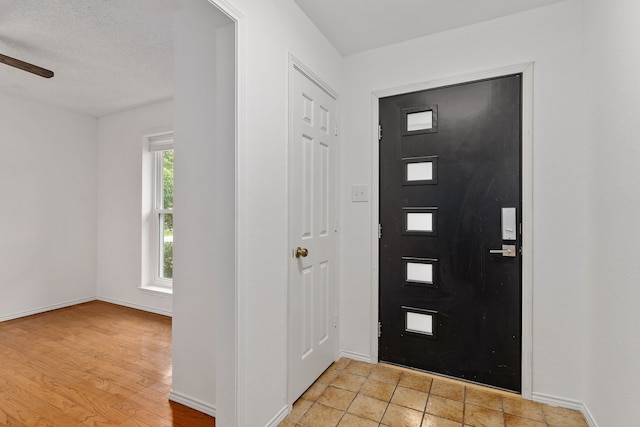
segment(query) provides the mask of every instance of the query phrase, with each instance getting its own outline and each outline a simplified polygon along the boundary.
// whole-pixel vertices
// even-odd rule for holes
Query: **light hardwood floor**
[[[6,322],[0,323],[0,426],[16,426],[95,427],[112,426],[135,427],[215,427],[215,419],[167,399],[171,384],[171,318],[96,301]]]

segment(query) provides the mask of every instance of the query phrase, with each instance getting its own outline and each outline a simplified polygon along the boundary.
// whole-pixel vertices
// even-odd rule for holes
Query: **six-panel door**
[[[335,205],[335,128],[336,100],[307,77],[294,69],[292,73],[290,100],[290,174],[289,178],[290,198],[289,214],[291,251],[289,273],[290,353],[291,357],[289,369],[290,398],[292,402],[310,386],[335,359],[337,348],[335,297],[336,210]]]

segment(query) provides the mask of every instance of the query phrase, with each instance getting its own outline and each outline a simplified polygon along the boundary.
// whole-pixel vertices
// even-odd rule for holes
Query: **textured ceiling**
[[[524,11],[558,2],[564,0],[294,0],[341,54],[345,56],[415,38],[464,26]]]
[[[23,97],[93,115],[98,116],[173,97],[173,12],[182,6],[186,0],[1,0],[0,5],[0,53],[55,71],[55,78],[46,79],[0,64],[0,92]]]
[[[96,116],[100,116],[173,97],[173,13],[180,8],[201,0],[0,0],[0,53],[55,71],[55,78],[46,79],[0,64],[0,92],[28,98]],[[342,54],[346,55],[550,4],[562,0],[294,0]]]

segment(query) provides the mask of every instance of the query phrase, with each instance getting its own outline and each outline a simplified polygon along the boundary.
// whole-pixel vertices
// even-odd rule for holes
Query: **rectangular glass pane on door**
[[[403,168],[402,185],[430,185],[437,184],[437,172],[438,156],[423,156],[421,157],[411,157],[402,159]]]
[[[402,259],[404,270],[404,285],[423,286],[435,286],[436,284],[437,268],[438,260],[435,259],[421,258],[403,257]]]
[[[402,234],[407,235],[437,236],[437,218],[438,208],[403,208],[402,212],[403,222]]]
[[[432,128],[433,124],[433,111],[424,111],[412,113],[407,114],[407,131],[412,131],[427,130]]]

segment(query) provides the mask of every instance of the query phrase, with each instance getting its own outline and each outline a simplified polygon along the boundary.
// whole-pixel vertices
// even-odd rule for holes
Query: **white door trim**
[[[240,426],[245,425],[246,413],[246,382],[245,378],[246,354],[245,344],[246,328],[245,304],[246,298],[246,266],[247,261],[246,250],[248,246],[246,234],[246,207],[245,203],[246,187],[245,170],[246,148],[245,125],[244,113],[245,109],[245,23],[243,14],[227,0],[208,0],[210,4],[229,17],[234,22],[235,38],[235,162],[235,268],[234,301],[225,301],[221,303],[233,303],[235,315],[233,319],[234,338],[233,342],[217,342],[216,346],[224,346],[233,350],[233,366],[228,366],[225,361],[216,360],[216,388],[224,390],[226,395],[225,402],[229,407],[225,412],[225,422],[230,421],[235,425]],[[220,408],[226,406],[216,399],[217,414],[221,414]],[[230,372],[221,380],[218,372]],[[217,393],[219,397],[223,394]]]
[[[522,73],[522,197],[523,209],[522,298],[522,396],[527,399],[532,398],[533,350],[533,203],[533,62],[529,62],[458,76],[375,91],[371,94],[372,181],[371,186],[372,227],[371,232],[372,244],[372,275],[371,338],[371,354],[373,363],[378,362],[378,325],[379,283],[378,279],[379,267],[378,225],[379,221],[379,149],[378,134],[379,112],[379,99],[385,97],[496,77],[512,74]]]
[[[299,72],[325,92],[336,101],[336,120],[340,115],[338,99],[338,93],[298,59],[293,54],[289,53],[288,77],[287,112],[287,127],[288,131],[287,140],[287,149],[288,153],[287,164],[288,204],[287,212],[289,216],[292,209],[291,190],[291,172],[293,151],[291,147],[293,135],[293,124],[291,118],[291,100],[293,73]],[[287,292],[287,398],[288,412],[290,412],[297,396],[291,396],[292,390],[292,378],[290,366],[293,352],[292,343],[292,320],[290,301],[290,288],[292,281],[288,269]],[[338,238],[336,237],[334,249],[336,255],[335,262],[334,303],[334,317],[336,324],[336,335],[334,355],[337,359],[339,345],[339,324],[338,320],[339,304],[339,298],[338,273],[340,269],[338,251]],[[335,192],[334,196],[336,218],[340,210],[339,195],[340,175],[340,165],[339,152],[340,136],[336,134],[335,164]],[[292,238],[291,220],[288,218],[287,222],[289,226],[287,240],[288,245],[291,246]],[[287,266],[290,261],[291,254],[287,250]],[[338,224],[336,222],[335,226],[337,231]],[[336,132],[337,134],[337,120],[336,122]]]

